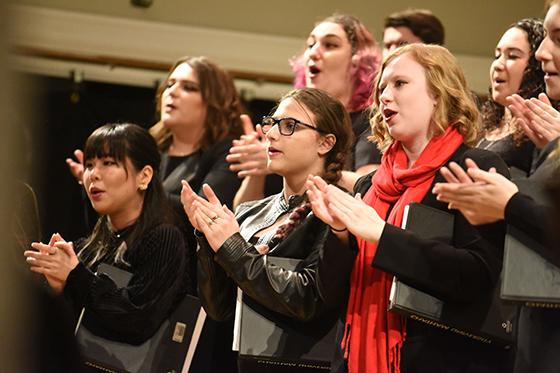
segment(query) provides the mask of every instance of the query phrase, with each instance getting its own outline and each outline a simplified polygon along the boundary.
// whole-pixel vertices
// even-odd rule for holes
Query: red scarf
[[[345,332],[342,344],[348,363],[349,373],[391,373],[400,371],[400,350],[405,338],[405,328],[404,319],[398,315],[387,311],[389,294],[393,276],[371,266],[378,246],[357,237],[359,250],[351,277],[351,285],[346,319]],[[395,141],[383,155],[382,164],[372,178],[372,186],[363,198],[364,202],[373,207],[386,222],[395,226],[401,226],[405,206],[413,202],[420,202],[428,192],[436,174],[463,142],[463,136],[450,126],[442,135],[432,138],[415,163],[409,169],[407,156],[399,142]],[[387,213],[391,205],[394,205],[388,217]]]

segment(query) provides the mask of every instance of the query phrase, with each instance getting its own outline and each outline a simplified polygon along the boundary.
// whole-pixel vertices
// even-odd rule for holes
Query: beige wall
[[[287,60],[302,49],[305,37],[316,20],[337,10],[356,14],[368,24],[379,38],[381,32],[383,19],[386,14],[413,5],[415,1],[394,0],[389,2],[371,1],[352,1],[340,2],[320,0],[274,2],[264,1],[211,1],[155,0],[152,7],[145,9],[133,7],[126,1],[40,0],[21,0],[17,10],[21,20],[19,29],[12,33],[11,40],[16,45],[91,56],[105,56],[168,63],[183,55],[208,55],[229,70],[282,77],[288,82],[291,75]],[[515,0],[499,0],[447,1],[423,0],[415,3],[433,10],[442,20],[446,27],[447,39],[446,45],[458,58],[464,69],[472,89],[479,93],[486,93],[488,85],[488,71],[496,41],[509,24],[525,16],[540,16],[543,6],[539,1]],[[55,59],[21,57],[17,62],[18,69],[67,77],[70,70],[82,71],[86,79],[150,86],[163,77],[164,73],[138,69],[114,68],[106,65],[65,62]],[[258,97],[275,98],[289,88],[289,84],[276,84],[238,80],[238,85]]]

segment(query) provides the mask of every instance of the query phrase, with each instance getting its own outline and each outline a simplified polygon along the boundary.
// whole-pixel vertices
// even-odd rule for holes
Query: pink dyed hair
[[[351,45],[353,57],[356,61],[356,69],[352,79],[353,90],[352,95],[348,109],[351,112],[362,110],[371,105],[372,103],[373,82],[380,65],[381,60],[378,45],[373,36],[366,27],[360,20],[353,16],[341,14],[335,14],[317,23],[331,22],[340,25],[344,30]],[[290,62],[294,76],[293,84],[295,88],[301,88],[306,86],[305,75],[305,67],[303,61],[304,52],[299,55],[293,58]]]

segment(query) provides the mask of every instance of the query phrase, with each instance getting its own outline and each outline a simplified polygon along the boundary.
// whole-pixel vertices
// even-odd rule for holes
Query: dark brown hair
[[[160,85],[156,98],[156,105],[158,114],[161,108],[161,97],[167,86],[167,80],[171,74],[179,65],[186,63],[192,68],[197,76],[203,101],[207,107],[207,112],[204,125],[204,133],[199,146],[203,149],[207,149],[216,143],[228,137],[238,137],[243,133],[241,120],[242,108],[240,99],[230,75],[216,64],[205,57],[183,57],[174,64],[166,80]],[[149,130],[155,139],[160,150],[167,150],[171,143],[171,133],[160,121]]]
[[[353,134],[349,115],[341,102],[322,90],[311,88],[299,88],[291,91],[282,97],[281,101],[291,98],[307,108],[315,117],[315,124],[322,132],[335,135],[336,141],[333,147],[327,154],[325,160],[325,169],[323,177],[328,183],[335,183],[339,181],[347,156],[350,152],[353,138]]]
[[[409,8],[403,11],[393,13],[386,18],[384,24],[384,28],[393,27],[406,27],[410,29],[414,35],[421,39],[423,43],[432,44],[443,45],[445,40],[445,31],[443,25],[439,19],[429,10]]]
[[[508,29],[517,28],[525,32],[530,48],[530,56],[526,67],[523,73],[523,77],[517,94],[526,99],[539,96],[538,94],[545,91],[544,74],[540,62],[536,60],[535,53],[544,38],[544,28],[542,20],[534,18],[525,18],[511,25]],[[504,106],[492,100],[490,87],[490,95],[487,101],[483,104],[482,111],[482,124],[484,132],[488,132],[499,127],[505,114],[505,110]],[[514,143],[519,147],[524,141],[529,141],[522,128],[518,125],[513,132]]]

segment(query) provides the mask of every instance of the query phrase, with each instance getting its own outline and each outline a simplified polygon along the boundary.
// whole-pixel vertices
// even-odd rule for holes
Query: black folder
[[[505,243],[503,270],[503,279],[501,291],[501,297],[506,300],[532,307],[555,308],[560,308],[560,269],[537,253],[545,251],[540,244],[524,233],[509,225]]]
[[[76,335],[86,364],[108,372],[126,373],[187,372],[192,361],[205,319],[206,314],[197,298],[186,295],[168,318],[160,327],[156,333],[141,345],[133,345],[106,339],[94,334],[80,323],[77,328]],[[126,286],[132,276],[131,273],[107,264],[100,264],[97,270],[97,275],[109,277],[119,288]]]
[[[269,366],[280,366],[314,368],[318,370],[328,370],[335,350],[335,342],[336,322],[340,312],[333,312],[323,315],[316,320],[308,322],[301,322],[272,311],[261,305],[244,294],[241,304],[241,320],[239,342],[239,358],[244,359],[253,359],[257,361],[264,371]],[[288,270],[294,270],[302,261],[298,259],[284,258],[268,256],[267,260],[272,263]]]
[[[517,317],[517,307],[503,304],[499,297],[499,283],[485,294],[480,294],[480,298],[473,302],[466,303],[444,302],[436,297],[400,282],[395,276],[390,295],[389,310],[398,312],[414,320],[488,344],[512,345],[514,341],[514,323]],[[406,207],[403,228],[427,239],[433,239],[448,243],[453,243],[453,237],[454,215],[422,204],[413,203]]]

